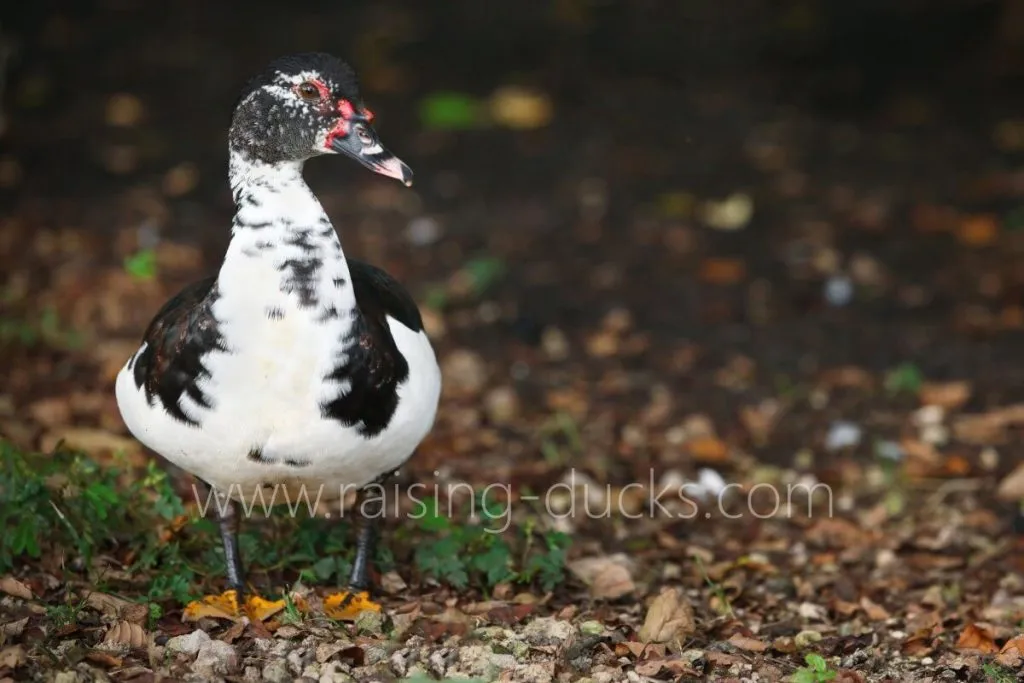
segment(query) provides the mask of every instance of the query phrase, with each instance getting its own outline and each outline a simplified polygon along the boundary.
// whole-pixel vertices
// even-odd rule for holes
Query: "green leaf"
[[[420,528],[426,531],[442,531],[450,528],[451,524],[449,519],[441,514],[439,502],[433,497],[429,497],[421,501],[422,511],[416,514],[419,515],[419,524]]]
[[[923,381],[923,376],[919,369],[912,363],[903,363],[888,373],[885,379],[885,387],[888,393],[894,395],[900,393],[912,393],[916,394],[919,390]]]
[[[313,564],[312,568],[315,575],[320,581],[325,581],[331,578],[337,570],[337,562],[335,557],[325,557]]]
[[[508,545],[503,542],[497,542],[492,544],[486,552],[473,557],[472,562],[474,568],[484,573],[488,587],[492,587],[499,583],[510,580],[515,577],[515,573],[510,569],[511,555]]]
[[[420,103],[420,116],[422,124],[427,128],[436,129],[459,130],[469,129],[477,126],[480,120],[480,104],[477,99],[463,93],[451,92],[437,92],[426,97]]]
[[[143,249],[132,255],[128,256],[124,259],[124,267],[127,272],[134,277],[141,280],[148,280],[153,279],[156,275],[157,268],[155,251],[152,249]]]
[[[487,290],[502,277],[505,271],[505,265],[503,260],[495,257],[479,257],[469,261],[463,267],[470,277],[473,283],[473,288],[478,294]]]

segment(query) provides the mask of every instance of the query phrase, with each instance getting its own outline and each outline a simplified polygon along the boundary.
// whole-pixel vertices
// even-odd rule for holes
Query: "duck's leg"
[[[244,572],[240,556],[238,541],[238,532],[240,524],[240,506],[238,502],[231,500],[222,510],[221,506],[217,506],[218,526],[225,556],[227,580],[230,589],[234,589],[238,598],[242,599],[245,592],[244,579]]]
[[[354,508],[359,510],[359,520],[357,524],[356,553],[352,566],[347,591],[330,595],[324,601],[325,614],[337,620],[351,620],[356,618],[360,612],[368,610],[381,612],[382,606],[370,598],[371,585],[370,570],[379,536],[379,523],[384,511],[385,501],[380,499],[380,514],[367,515],[363,508],[369,497],[369,491],[365,488],[358,492]]]
[[[223,594],[206,596],[186,606],[184,614],[186,619],[195,618],[202,616],[223,616],[227,618],[236,618],[244,615],[262,620],[285,608],[285,600],[269,601],[254,594],[249,596],[245,586],[244,571],[239,550],[238,537],[241,516],[241,506],[237,501],[221,499],[219,495],[217,500],[213,502],[225,557],[228,588]]]

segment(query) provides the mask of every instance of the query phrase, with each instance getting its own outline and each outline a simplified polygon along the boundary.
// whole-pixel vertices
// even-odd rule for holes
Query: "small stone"
[[[485,412],[490,422],[496,425],[502,425],[509,424],[519,413],[519,402],[517,392],[511,386],[500,386],[487,393],[484,403]]]
[[[204,630],[196,630],[191,633],[174,637],[168,640],[166,644],[167,651],[178,652],[191,655],[196,655],[204,644],[212,641],[209,636]]]
[[[548,327],[544,329],[541,338],[541,346],[546,356],[551,360],[562,360],[568,357],[569,353],[569,343],[565,334],[559,329],[555,327]]]
[[[860,442],[862,437],[862,430],[860,426],[854,423],[846,421],[837,421],[832,423],[825,440],[825,448],[832,451],[848,448],[856,447]]]
[[[53,428],[62,425],[66,425],[72,423],[72,413],[70,404],[66,397],[51,397],[36,401],[28,407],[29,414],[38,422],[47,427]]]
[[[306,668],[310,664],[314,661],[315,654],[313,650],[300,647],[291,651],[287,655],[286,660],[291,671],[296,674],[301,674]]]
[[[194,163],[186,162],[178,165],[168,170],[163,179],[162,187],[164,194],[170,197],[180,197],[189,193],[198,185],[199,177],[199,172],[198,168]]]
[[[824,295],[829,304],[836,307],[841,307],[847,305],[852,301],[854,293],[854,289],[852,281],[846,275],[835,275],[826,280]]]
[[[458,661],[459,669],[472,676],[482,676],[488,680],[493,680],[501,671],[514,669],[516,665],[516,658],[511,655],[494,653],[489,647],[477,645],[468,645],[459,648]]]
[[[197,658],[193,666],[193,671],[207,677],[222,676],[234,673],[238,668],[239,662],[237,652],[233,646],[221,640],[209,640],[201,645]]]
[[[407,226],[406,231],[406,237],[413,246],[427,246],[436,242],[441,236],[442,231],[438,222],[434,218],[420,216],[411,220]]]
[[[536,619],[529,623],[523,631],[523,636],[530,644],[542,646],[560,644],[575,636],[575,627],[569,622],[556,619],[552,617],[545,617]]]
[[[353,683],[357,680],[343,669],[341,662],[333,661],[324,665],[321,669],[321,673],[319,679],[319,683]]]
[[[292,683],[293,679],[293,675],[289,669],[288,664],[284,659],[273,659],[266,664],[263,668],[262,675],[264,680],[270,683]]]
[[[137,125],[142,118],[145,109],[140,99],[132,94],[120,93],[110,97],[107,103],[106,114],[106,121],[108,125],[120,127],[131,127]]]
[[[383,629],[383,616],[381,612],[367,610],[363,610],[356,618],[355,625],[357,632],[377,634],[381,633]]]
[[[458,654],[450,648],[442,648],[431,653],[428,659],[429,671],[439,678],[444,677],[452,661]]]
[[[795,637],[794,641],[798,648],[805,648],[811,644],[819,641],[823,638],[820,632],[811,630],[800,631]]]
[[[478,394],[484,386],[487,378],[486,367],[482,358],[478,353],[465,349],[457,349],[446,356],[442,364],[443,387],[459,394],[471,395]]]

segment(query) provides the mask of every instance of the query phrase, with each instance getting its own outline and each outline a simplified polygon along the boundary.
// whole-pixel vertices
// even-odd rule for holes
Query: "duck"
[[[315,157],[341,155],[384,177],[412,186],[413,171],[381,144],[352,66],[329,53],[307,52],[278,57],[245,84],[235,104],[228,129],[228,177],[235,209],[227,248],[217,272],[184,287],[155,313],[142,335],[141,343],[115,376],[116,401],[125,427],[138,442],[208,486],[217,504],[207,506],[217,519],[226,565],[227,590],[188,604],[185,614],[210,604],[238,614],[281,607],[282,602],[264,600],[247,586],[238,541],[240,523],[258,497],[272,507],[306,498],[327,507],[354,498],[357,513],[403,467],[434,426],[441,390],[441,372],[418,306],[406,288],[381,268],[346,256],[337,230],[303,176],[305,162]],[[327,596],[323,604],[341,618],[382,607],[372,597],[371,566],[382,514],[357,516],[355,554],[346,591]]]

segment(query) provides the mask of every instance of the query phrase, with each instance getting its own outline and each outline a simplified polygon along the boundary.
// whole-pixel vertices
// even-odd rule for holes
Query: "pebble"
[[[855,423],[847,421],[837,421],[832,423],[825,440],[825,448],[832,451],[848,448],[855,447],[860,443],[863,433],[862,428]]]
[[[561,644],[575,635],[575,628],[571,623],[550,617],[536,619],[525,627],[523,637],[530,643],[534,645],[544,645]]]
[[[478,394],[483,388],[486,382],[486,366],[481,356],[476,352],[466,349],[457,349],[448,354],[443,360],[442,365],[443,386],[457,393],[470,394]]]
[[[546,356],[551,360],[562,360],[568,357],[569,353],[569,343],[565,334],[559,329],[555,327],[548,327],[544,329],[541,338],[541,346]]]
[[[166,645],[167,651],[196,655],[204,644],[212,641],[209,636],[204,630],[196,630],[189,634],[173,637],[167,641]]]
[[[221,640],[210,640],[201,645],[197,658],[193,666],[193,671],[209,678],[228,675],[233,673],[238,669],[239,661],[237,653],[233,646]]]
[[[511,386],[498,386],[487,393],[484,400],[484,410],[490,422],[496,425],[505,425],[511,423],[517,416],[519,412],[519,400],[516,392]]]
[[[881,458],[897,462],[903,460],[905,454],[903,448],[896,442],[889,440],[884,440],[877,443],[876,448],[876,454]]]
[[[288,664],[284,659],[273,659],[266,664],[263,669],[262,674],[264,680],[270,683],[291,683],[293,680],[293,675],[289,669]]]
[[[847,305],[852,301],[854,293],[854,287],[850,278],[845,275],[835,275],[826,280],[824,295],[829,304],[836,307],[841,307]]]
[[[413,218],[407,225],[405,235],[409,242],[415,246],[427,246],[436,242],[440,239],[442,232],[440,225],[435,219],[424,216]]]

